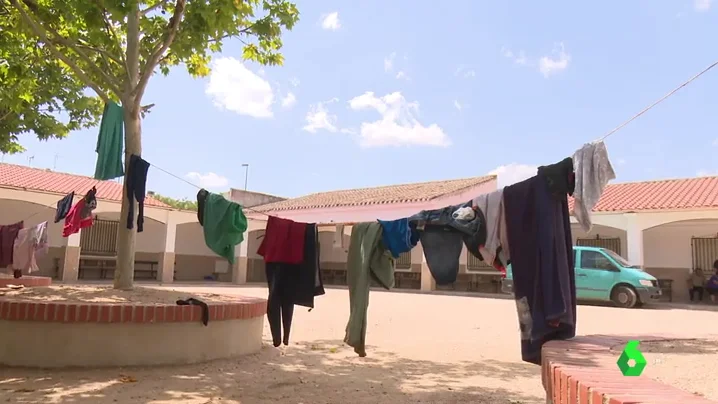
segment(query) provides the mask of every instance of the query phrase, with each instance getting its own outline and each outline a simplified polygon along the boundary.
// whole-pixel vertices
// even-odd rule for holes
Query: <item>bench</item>
[[[104,280],[114,275],[114,271],[116,267],[116,261],[117,257],[106,255],[84,255],[80,257],[80,262],[78,274],[78,279],[84,279],[88,271],[95,271],[99,272],[99,279]],[[157,279],[158,267],[159,265],[158,261],[135,260],[135,274],[137,279],[142,279],[153,280]],[[141,274],[143,276],[136,276]]]
[[[501,293],[501,283],[502,275],[499,271],[492,269],[486,270],[469,270],[468,274],[470,277],[468,287],[468,291],[479,291],[479,286],[482,282],[481,281],[484,277],[488,277],[493,289],[493,293]]]
[[[669,302],[672,302],[672,288],[673,280],[671,279],[658,279],[658,285],[662,292],[663,296],[667,297]]]

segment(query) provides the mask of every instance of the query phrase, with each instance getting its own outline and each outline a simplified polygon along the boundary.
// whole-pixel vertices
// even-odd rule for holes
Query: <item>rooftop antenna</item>
[[[53,171],[56,171],[57,163],[59,156],[59,154],[55,154],[54,158]]]
[[[28,165],[31,166],[32,166],[32,163],[34,159],[34,156],[29,156],[28,159]]]

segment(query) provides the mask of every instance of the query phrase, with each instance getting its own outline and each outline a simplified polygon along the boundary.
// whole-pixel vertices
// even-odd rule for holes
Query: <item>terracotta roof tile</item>
[[[272,211],[283,211],[354,206],[378,205],[419,202],[429,201],[442,196],[458,193],[465,190],[496,179],[494,175],[444,181],[437,181],[356,189],[345,190],[317,193],[255,207],[253,209],[265,212]]]
[[[608,184],[601,198],[593,211],[598,212],[603,212],[680,209],[718,208],[718,176],[712,177],[703,177],[614,184]],[[569,197],[569,209],[573,209],[573,199]]]
[[[112,181],[99,181],[90,177],[56,172],[46,169],[41,169],[4,163],[0,163],[0,187],[8,187],[61,194],[67,194],[73,191],[83,195],[95,185],[97,189],[97,197],[101,199],[120,202],[122,197],[123,184]],[[145,206],[170,207],[164,203],[148,195],[145,200]]]

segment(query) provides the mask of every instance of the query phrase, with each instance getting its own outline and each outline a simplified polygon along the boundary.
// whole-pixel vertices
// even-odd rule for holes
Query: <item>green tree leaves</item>
[[[97,125],[102,101],[110,99],[139,106],[147,84],[156,69],[166,75],[172,67],[183,65],[192,76],[201,77],[209,74],[212,54],[222,51],[223,42],[233,37],[243,42],[245,59],[268,65],[282,65],[282,31],[293,28],[300,16],[296,4],[283,0],[0,0],[0,88],[0,151],[7,153],[23,151],[17,137],[21,134],[32,132],[42,139],[66,136],[70,131]],[[137,21],[138,27],[130,26],[131,21]]]

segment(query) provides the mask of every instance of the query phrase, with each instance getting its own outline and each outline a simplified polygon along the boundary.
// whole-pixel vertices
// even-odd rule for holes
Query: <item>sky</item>
[[[157,74],[151,81],[142,104],[156,104],[143,123],[143,158],[197,186],[217,191],[248,186],[248,190],[290,197],[322,191],[471,177],[497,173],[500,187],[534,175],[537,166],[557,162],[592,140],[596,140],[718,59],[714,44],[718,33],[718,0],[632,1],[585,2],[567,1],[537,2],[456,0],[450,3],[395,1],[297,0],[302,19],[294,29],[284,35],[284,66],[266,67],[241,61],[241,42],[232,39],[214,60],[211,76],[195,80],[179,67],[165,77]],[[718,175],[718,71],[717,67],[608,138],[606,142],[619,182]],[[27,153],[3,157],[3,161],[85,175],[93,175],[98,128],[72,133],[67,139],[39,142],[30,134],[20,137]],[[148,189],[170,197],[194,199],[197,188],[155,169],[149,169]]]

